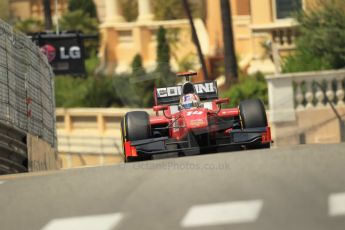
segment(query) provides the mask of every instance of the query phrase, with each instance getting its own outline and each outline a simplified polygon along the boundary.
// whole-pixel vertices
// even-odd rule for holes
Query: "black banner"
[[[85,54],[83,40],[81,34],[75,33],[67,33],[65,34],[40,34],[32,36],[32,40],[38,45],[43,53],[47,56],[48,60],[52,67],[55,74],[58,75],[75,75],[84,76],[86,72],[85,71]]]

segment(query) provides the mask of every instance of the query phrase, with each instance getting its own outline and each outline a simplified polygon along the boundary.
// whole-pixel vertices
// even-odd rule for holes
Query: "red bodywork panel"
[[[134,157],[138,156],[137,153],[136,148],[132,146],[131,147],[131,143],[130,141],[126,141],[124,144],[124,149],[126,158],[127,157]]]
[[[271,143],[272,141],[271,135],[271,131],[270,127],[266,127],[266,132],[262,134],[262,141],[263,145],[265,143]]]
[[[212,109],[204,108],[195,108],[182,110],[172,115],[171,114],[170,108],[165,111],[165,115],[154,116],[150,117],[150,122],[151,126],[166,125],[170,125],[169,134],[170,137],[179,140],[183,139],[191,130],[197,131],[201,131],[207,129],[212,132],[212,130],[216,130],[218,127],[209,126],[209,120],[216,116],[224,118],[229,117],[234,117],[239,116],[239,112],[238,108],[221,109],[220,112],[218,106],[212,101]]]
[[[150,124],[153,125],[158,125],[169,124],[170,120],[171,119],[169,119],[162,115],[163,116],[154,116],[150,117]]]
[[[220,117],[234,117],[239,116],[239,109],[237,108],[231,108],[227,109],[222,109],[217,115]]]

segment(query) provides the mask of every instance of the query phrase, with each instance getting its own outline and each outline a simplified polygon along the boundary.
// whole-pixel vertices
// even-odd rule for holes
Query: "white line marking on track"
[[[242,201],[222,203],[199,205],[191,207],[181,223],[181,226],[186,228],[191,227],[198,227],[203,226],[218,225],[238,223],[242,223],[253,222],[257,219],[263,204],[262,200],[254,200],[250,201]]]
[[[338,193],[336,194],[332,194],[330,195],[328,200],[329,210],[329,216],[336,216],[345,215],[345,193]]]
[[[123,214],[121,213],[115,213],[113,214],[98,215],[90,216],[85,216],[68,218],[58,219],[54,219],[49,222],[41,229],[44,230],[96,230],[94,229],[101,230],[111,230],[115,228],[120,222],[123,218]]]
[[[5,183],[5,181],[0,181],[0,185]]]

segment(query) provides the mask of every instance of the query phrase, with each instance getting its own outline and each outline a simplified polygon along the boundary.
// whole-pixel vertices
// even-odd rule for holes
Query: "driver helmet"
[[[180,102],[181,108],[188,109],[195,107],[199,107],[200,101],[199,97],[197,95],[196,90],[194,86],[191,82],[188,81],[184,83],[182,87],[182,95],[180,99]]]
[[[199,107],[200,101],[199,97],[195,94],[191,93],[182,96],[180,102],[181,107],[185,109],[189,109],[195,107]]]

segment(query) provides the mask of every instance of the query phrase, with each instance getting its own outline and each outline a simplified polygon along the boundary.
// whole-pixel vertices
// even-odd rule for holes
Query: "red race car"
[[[130,161],[151,159],[175,156],[182,156],[243,149],[270,148],[271,142],[271,133],[267,121],[266,113],[262,102],[257,99],[244,100],[239,104],[238,108],[232,108],[222,109],[221,105],[230,102],[228,98],[218,98],[218,91],[216,81],[197,83],[194,84],[188,80],[192,76],[197,74],[195,72],[179,73],[178,76],[185,77],[187,81],[182,85],[164,88],[158,88],[154,90],[155,102],[153,109],[156,113],[156,116],[149,116],[147,112],[141,111],[128,112],[124,117],[121,123],[121,127],[124,157],[126,162]]]

